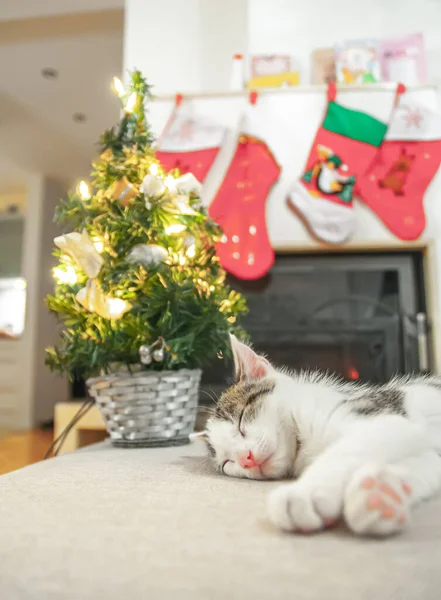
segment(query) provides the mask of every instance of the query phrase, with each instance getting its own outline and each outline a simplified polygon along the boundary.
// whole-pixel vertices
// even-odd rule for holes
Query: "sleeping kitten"
[[[288,478],[296,480],[282,485],[270,494],[268,507],[270,520],[284,531],[314,532],[330,526],[342,517],[356,534],[385,536],[399,531],[408,523],[411,509],[420,501],[435,494],[441,488],[441,377],[396,378],[386,385],[374,386],[347,383],[317,372],[290,373],[276,370],[268,361],[232,336],[231,340],[235,361],[237,383],[225,392],[219,401],[214,416],[209,419],[206,431],[192,436],[206,441],[217,466],[225,475],[255,479],[273,479]]]

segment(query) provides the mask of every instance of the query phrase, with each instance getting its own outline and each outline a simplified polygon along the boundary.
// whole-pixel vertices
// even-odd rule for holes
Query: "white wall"
[[[251,54],[268,53],[288,53],[298,58],[302,66],[303,82],[310,83],[310,60],[311,52],[314,48],[329,47],[342,40],[366,38],[378,38],[420,32],[424,34],[428,64],[429,77],[431,81],[441,81],[441,2],[436,0],[348,0],[280,0],[249,0],[249,35],[248,50]]]
[[[154,86],[154,93],[157,94],[224,89],[228,84],[233,53],[247,51],[248,0],[162,0],[158,2],[151,0],[126,0],[124,58],[124,70],[140,69]]]

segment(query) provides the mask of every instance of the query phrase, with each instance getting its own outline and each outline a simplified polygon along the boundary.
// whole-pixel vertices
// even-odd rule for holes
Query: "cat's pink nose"
[[[239,453],[238,456],[238,461],[240,466],[245,469],[259,466],[260,464],[255,458],[252,452],[250,451],[244,451],[246,452]]]

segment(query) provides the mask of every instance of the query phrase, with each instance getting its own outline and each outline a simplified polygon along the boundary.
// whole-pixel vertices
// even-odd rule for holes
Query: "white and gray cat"
[[[264,358],[232,336],[237,382],[222,395],[205,431],[193,436],[205,440],[219,469],[226,475],[254,479],[292,478],[296,480],[282,485],[269,495],[269,518],[281,530],[308,533],[321,530],[343,518],[351,530],[357,534],[385,536],[398,532],[408,524],[412,508],[422,500],[433,496],[441,487],[441,377],[396,378],[386,385],[374,386],[349,383],[315,372],[291,373],[277,370]]]

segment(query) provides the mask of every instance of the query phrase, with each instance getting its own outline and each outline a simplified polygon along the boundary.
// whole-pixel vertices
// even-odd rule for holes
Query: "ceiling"
[[[70,182],[88,175],[90,162],[96,154],[96,143],[102,131],[117,122],[119,114],[119,103],[110,86],[113,75],[121,75],[123,38],[123,10],[119,7],[123,0],[87,0],[88,12],[72,12],[73,5],[82,10],[86,0],[42,0],[37,3],[33,0],[15,0],[10,6],[0,8],[0,192],[23,189],[26,185],[27,174],[37,172]],[[40,72],[45,68],[55,69],[59,75],[55,78],[46,80]],[[85,115],[85,122],[77,122],[72,118],[76,112]],[[35,4],[41,9],[43,16],[35,15]]]

